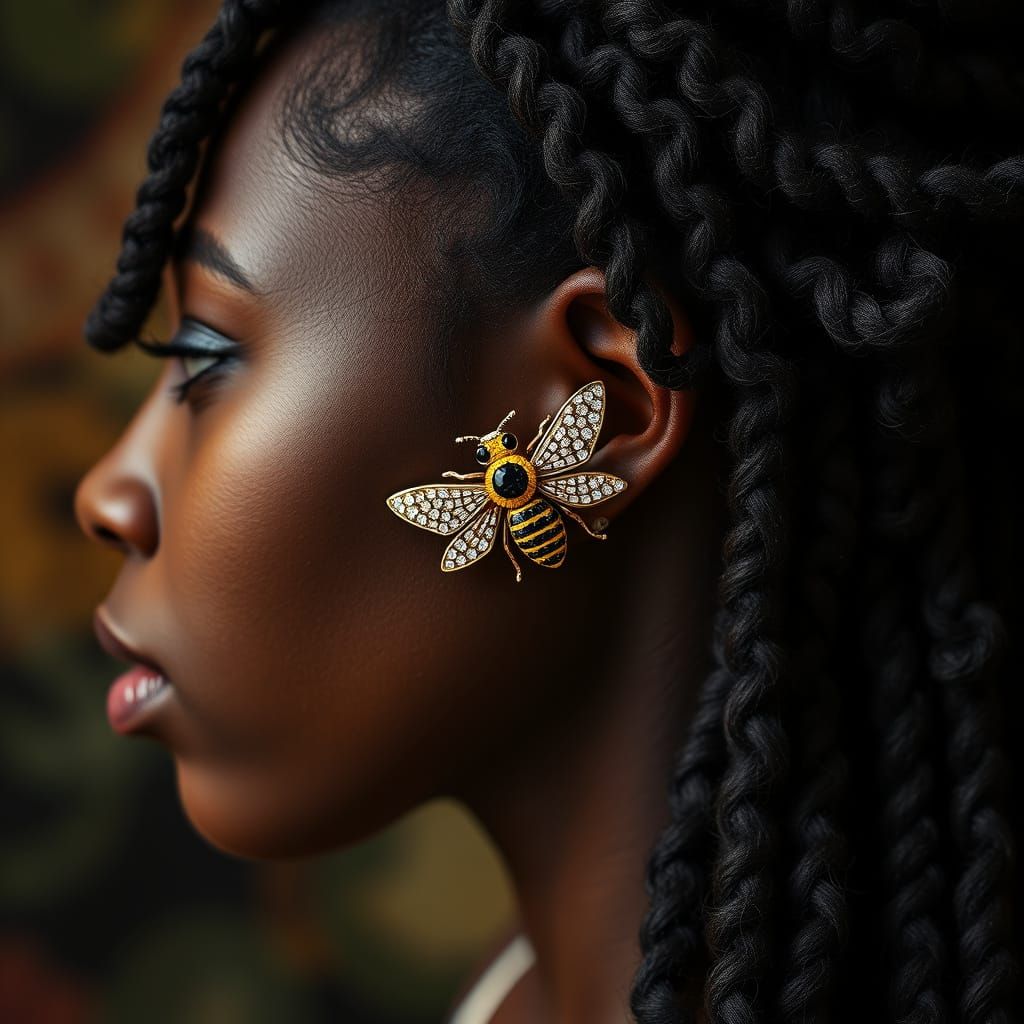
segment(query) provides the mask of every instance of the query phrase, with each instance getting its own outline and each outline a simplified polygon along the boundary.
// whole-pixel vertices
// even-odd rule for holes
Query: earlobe
[[[652,383],[638,361],[634,332],[617,321],[607,309],[604,276],[597,268],[586,268],[569,276],[547,297],[535,324],[547,363],[563,396],[590,380],[601,379],[607,384],[607,405],[602,432],[587,468],[620,476],[628,482],[627,490],[601,506],[601,515],[612,520],[647,489],[675,459],[688,434],[695,409],[695,391],[672,391]],[[664,295],[674,323],[673,351],[680,354],[694,343],[691,325],[674,297]]]

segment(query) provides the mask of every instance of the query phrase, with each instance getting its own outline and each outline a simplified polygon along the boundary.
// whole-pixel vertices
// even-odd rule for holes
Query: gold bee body
[[[554,568],[560,567],[564,561],[567,549],[567,535],[564,521],[553,503],[544,498],[535,496],[521,508],[508,514],[508,528],[512,539],[521,552],[539,566]]]
[[[613,474],[580,471],[594,450],[604,416],[606,391],[601,381],[593,381],[577,390],[552,417],[545,417],[524,455],[518,454],[518,438],[502,429],[515,414],[513,409],[490,434],[461,436],[456,441],[478,440],[476,459],[486,469],[473,475],[446,471],[442,476],[470,482],[455,485],[435,484],[404,489],[387,498],[388,507],[399,517],[419,527],[450,538],[440,564],[443,572],[455,572],[477,562],[492,550],[501,531],[504,549],[515,567],[517,583],[522,577],[508,540],[537,565],[554,569],[565,563],[568,537],[563,514],[580,524],[590,535],[605,540],[605,534],[594,532],[574,510],[598,504],[622,492],[628,483]]]

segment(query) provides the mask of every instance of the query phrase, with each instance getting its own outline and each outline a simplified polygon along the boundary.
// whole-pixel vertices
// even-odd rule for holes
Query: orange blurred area
[[[93,1021],[412,1022],[439,1020],[468,972],[511,920],[510,896],[502,867],[476,827],[451,803],[427,806],[360,847],[313,861],[269,865],[236,861],[211,848],[190,829],[178,806],[170,758],[153,744],[118,739],[107,725],[103,699],[117,666],[95,645],[90,618],[117,571],[119,557],[85,541],[73,519],[72,500],[77,480],[116,437],[156,376],[156,367],[137,352],[97,355],[82,340],[82,322],[113,267],[121,229],[145,166],[145,144],[184,55],[210,25],[217,5],[206,0],[106,0],[17,0],[0,6],[0,621],[0,765],[5,793],[0,810],[0,1021],[47,1024]],[[163,313],[156,310],[154,332],[160,335]]]

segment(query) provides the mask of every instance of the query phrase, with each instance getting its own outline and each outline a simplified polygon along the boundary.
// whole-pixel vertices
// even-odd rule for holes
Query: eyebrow
[[[259,292],[225,247],[212,233],[200,227],[190,227],[180,234],[174,243],[174,258],[179,261],[191,261],[203,266],[254,295]]]

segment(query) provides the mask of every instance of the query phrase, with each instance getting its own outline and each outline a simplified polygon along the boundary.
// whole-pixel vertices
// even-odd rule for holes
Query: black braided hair
[[[215,23],[195,49],[183,61],[180,84],[174,88],[163,104],[159,125],[148,145],[147,159],[149,172],[137,190],[136,206],[124,224],[121,250],[115,274],[89,316],[85,332],[90,343],[100,349],[115,349],[139,329],[159,293],[161,272],[168,258],[174,235],[174,223],[185,207],[187,189],[197,170],[201,145],[213,129],[230,86],[240,78],[255,57],[261,27],[272,19],[280,0],[225,0]]]
[[[724,440],[728,517],[708,672],[668,781],[669,822],[645,865],[649,902],[629,1006],[639,1024],[871,1021],[1009,1024],[1014,1018],[1021,910],[1015,848],[1023,824],[1006,802],[1022,763],[998,726],[1024,715],[1013,636],[1022,626],[1020,518],[1009,510],[1014,483],[994,444],[1020,439],[1024,348],[1010,255],[1024,208],[1022,9],[1014,0],[650,0],[362,0],[224,0],[217,22],[192,54],[164,108],[114,277],[86,325],[91,344],[113,350],[136,337],[153,302],[204,146],[251,72],[258,73],[263,40],[315,18],[323,27],[285,102],[279,129],[295,158],[329,176],[389,170],[396,190],[414,174],[431,185],[436,205],[439,321],[451,322],[539,296],[580,265],[604,270],[610,312],[635,333],[640,364],[657,386],[712,390]],[[698,340],[683,356],[673,353],[666,292],[685,304]],[[389,104],[403,94],[417,99],[415,120],[394,115]]]
[[[836,969],[848,938],[847,895],[844,882],[850,866],[847,840],[840,823],[850,772],[847,758],[838,740],[841,693],[831,661],[839,636],[844,603],[850,595],[851,553],[856,549],[861,529],[863,486],[855,449],[855,408],[841,371],[841,355],[833,352],[810,370],[802,420],[813,433],[798,473],[799,479],[816,481],[805,496],[795,501],[794,530],[806,540],[792,561],[787,586],[795,599],[789,639],[793,652],[793,685],[786,711],[794,724],[795,778],[801,780],[788,792],[785,819],[787,834],[786,919],[784,923],[785,961],[776,1002],[780,1020],[825,1019],[837,985]]]
[[[934,805],[936,787],[932,735],[934,726],[932,701],[925,685],[921,636],[913,607],[914,596],[909,561],[902,545],[918,526],[914,503],[917,491],[906,484],[913,479],[913,458],[887,434],[877,438],[877,461],[884,485],[874,489],[871,528],[870,566],[864,577],[866,607],[863,642],[867,659],[878,681],[872,706],[878,745],[876,768],[881,820],[882,930],[879,938],[892,965],[886,984],[885,1003],[893,1020],[949,1022],[948,994],[942,982],[948,969],[948,940],[938,919],[948,880],[939,856],[940,833]]]
[[[1013,844],[1007,823],[997,809],[1008,781],[1001,743],[990,743],[991,736],[999,735],[997,693],[993,691],[993,677],[1003,666],[1008,638],[1003,618],[990,602],[979,598],[977,574],[969,542],[971,533],[958,394],[949,381],[948,359],[936,364],[937,396],[930,421],[929,447],[934,464],[926,494],[933,503],[932,529],[920,559],[919,573],[924,591],[923,615],[929,641],[928,674],[936,688],[946,726],[946,756],[951,788],[950,825],[956,852],[953,904],[958,944],[961,984],[955,995],[963,1021],[1009,1021],[1005,1006],[1014,982],[1015,964],[1007,951],[1008,929],[1000,900],[1004,898],[1000,883],[1009,866]]]

